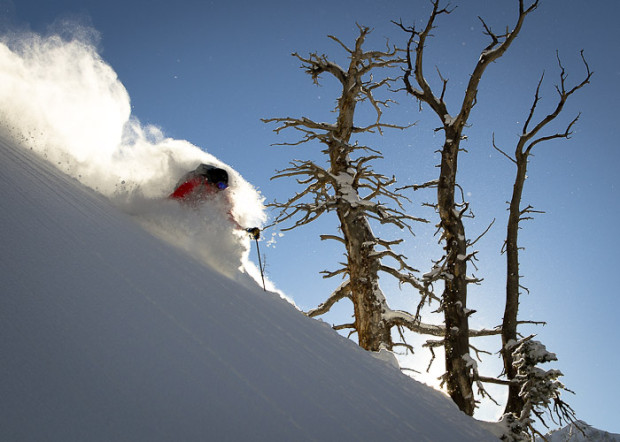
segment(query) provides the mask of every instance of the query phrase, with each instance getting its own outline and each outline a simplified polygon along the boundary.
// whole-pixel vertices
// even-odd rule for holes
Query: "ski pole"
[[[261,258],[258,240],[258,238],[255,238],[255,241],[257,250],[259,266],[260,271],[262,280],[263,288],[265,292],[266,290],[264,276],[263,268]]]

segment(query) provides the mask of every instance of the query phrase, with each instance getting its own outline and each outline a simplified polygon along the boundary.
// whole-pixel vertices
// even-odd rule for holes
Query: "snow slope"
[[[239,236],[229,228],[228,211],[244,227],[261,226],[266,218],[260,193],[235,170],[212,155],[187,141],[168,138],[157,126],[141,124],[137,117],[131,115],[131,104],[128,93],[111,66],[101,58],[96,45],[89,37],[98,34],[95,30],[67,24],[63,32],[44,36],[28,32],[0,35],[0,126],[15,139],[52,163],[68,175],[109,198],[123,210],[137,216],[150,231],[178,245],[199,259],[231,277],[236,277],[238,267],[242,265],[247,273],[258,272],[248,258],[250,240],[239,241]],[[226,191],[230,204],[222,211],[199,210],[184,218],[181,225],[179,204],[152,204],[153,199],[160,201],[170,194],[179,178],[202,162],[227,169],[231,185]],[[214,228],[208,231],[203,228],[205,217]]]
[[[108,199],[77,182],[31,152],[19,147],[2,133],[0,140],[0,389],[0,440],[21,441],[43,440],[134,441],[249,440],[291,441],[310,440],[351,440],[482,441],[495,439],[473,420],[460,412],[445,396],[406,377],[390,365],[369,355],[319,322],[305,317],[282,298],[234,280],[147,232],[131,216],[120,211]]]

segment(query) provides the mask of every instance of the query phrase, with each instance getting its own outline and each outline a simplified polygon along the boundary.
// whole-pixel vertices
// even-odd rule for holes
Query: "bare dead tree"
[[[293,129],[301,133],[301,140],[283,145],[297,145],[317,140],[326,147],[323,151],[328,157],[328,167],[323,167],[311,161],[292,161],[290,167],[278,172],[273,178],[292,177],[305,188],[284,203],[275,202],[269,205],[279,211],[274,223],[294,222],[288,230],[308,224],[327,212],[336,212],[342,235],[324,235],[320,238],[337,240],[345,246],[347,261],[337,270],[324,272],[324,277],[343,276],[344,282],[317,308],[307,313],[310,317],[326,313],[339,300],[347,298],[353,302],[355,322],[334,327],[339,329],[352,328],[357,332],[360,347],[374,352],[382,348],[393,349],[391,327],[406,327],[416,331],[443,335],[443,329],[422,324],[419,318],[404,312],[390,310],[379,284],[379,273],[384,272],[430,296],[427,285],[415,277],[415,270],[407,264],[406,258],[392,249],[403,240],[387,241],[377,237],[371,229],[370,222],[393,225],[411,232],[411,222],[425,220],[406,214],[402,205],[406,197],[390,187],[397,181],[376,172],[369,166],[372,161],[382,157],[380,152],[350,140],[355,133],[381,132],[386,128],[406,128],[381,122],[382,111],[390,102],[375,99],[375,90],[396,81],[389,77],[375,81],[370,73],[383,68],[396,67],[404,61],[398,57],[398,49],[388,47],[383,51],[364,51],[363,46],[370,29],[359,25],[359,34],[352,49],[336,38],[328,36],[348,52],[349,65],[344,69],[324,56],[313,53],[306,57],[293,53],[316,84],[320,75],[329,74],[340,82],[342,89],[336,108],[337,118],[335,123],[316,122],[308,118],[271,118],[262,121],[278,123],[277,133],[285,129]],[[355,126],[354,121],[356,106],[364,102],[370,103],[376,114],[376,120],[367,126]],[[385,265],[385,260],[395,262],[396,266]]]
[[[533,214],[542,212],[535,210],[530,204],[522,208],[522,198],[530,159],[533,149],[542,143],[557,139],[569,139],[574,125],[579,120],[579,114],[571,121],[563,132],[541,135],[542,131],[560,115],[568,99],[577,91],[589,83],[593,74],[581,51],[581,56],[586,72],[583,80],[571,88],[566,85],[567,75],[558,55],[557,57],[560,73],[559,84],[556,85],[557,97],[555,108],[549,113],[537,121],[535,115],[541,97],[540,92],[544,74],[540,78],[534,95],[534,99],[515,148],[514,156],[510,156],[498,147],[493,138],[493,146],[517,167],[509,209],[505,249],[507,267],[506,300],[502,329],[502,353],[506,377],[510,382],[517,377],[517,369],[512,351],[519,339],[517,328],[519,324],[518,318],[519,302],[522,286],[519,266],[520,256],[518,238],[521,222],[532,218]],[[519,417],[524,410],[524,399],[521,394],[522,386],[518,383],[511,383],[505,411]]]
[[[442,88],[439,93],[435,92],[426,80],[423,65],[426,43],[438,17],[452,13],[453,9],[439,5],[441,0],[432,0],[433,9],[424,28],[420,30],[397,23],[409,36],[406,49],[406,69],[403,77],[406,91],[421,103],[429,106],[440,119],[445,138],[441,152],[440,175],[436,183],[437,193],[437,208],[439,212],[442,237],[445,253],[432,274],[444,281],[444,291],[441,298],[441,309],[444,313],[446,334],[444,338],[446,371],[446,385],[449,394],[463,412],[472,415],[476,406],[472,386],[475,374],[472,370],[469,339],[470,335],[467,304],[467,285],[478,280],[467,276],[467,265],[475,256],[468,252],[468,244],[463,219],[469,208],[468,202],[456,200],[459,146],[471,111],[475,105],[479,84],[487,67],[503,55],[518,35],[527,16],[538,7],[538,0],[526,7],[523,0],[518,0],[518,17],[512,31],[507,31],[503,34],[497,34],[481,19],[485,34],[491,39],[489,45],[481,51],[480,57],[469,78],[463,100],[458,107],[458,113],[454,116],[449,112],[445,97],[448,81],[441,76]]]

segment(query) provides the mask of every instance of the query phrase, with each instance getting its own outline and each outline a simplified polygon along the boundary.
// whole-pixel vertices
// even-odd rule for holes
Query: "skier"
[[[179,200],[184,203],[194,207],[213,198],[218,194],[228,188],[228,173],[223,169],[207,164],[200,164],[196,169],[185,174],[177,184],[174,191],[168,198]],[[260,229],[256,227],[248,228],[244,228],[232,217],[231,208],[228,212],[229,218],[236,228],[247,231],[253,239],[258,240],[260,236]],[[225,195],[228,208],[232,205],[227,193]]]

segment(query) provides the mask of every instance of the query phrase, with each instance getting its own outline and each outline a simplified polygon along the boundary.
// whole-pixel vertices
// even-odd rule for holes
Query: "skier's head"
[[[225,190],[228,186],[228,175],[226,171],[222,169],[218,168],[213,168],[208,171],[207,176],[208,181],[214,184],[219,190]]]
[[[216,186],[220,190],[225,190],[228,186],[228,173],[224,169],[218,168],[212,165],[206,164],[201,164],[196,168],[196,172],[200,175],[205,177],[209,183],[211,183]]]

